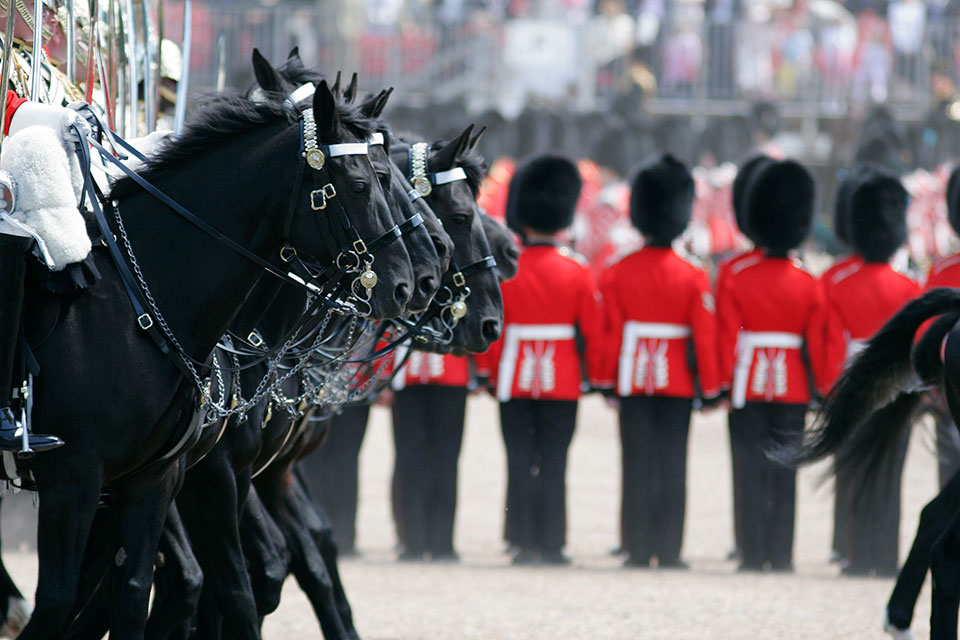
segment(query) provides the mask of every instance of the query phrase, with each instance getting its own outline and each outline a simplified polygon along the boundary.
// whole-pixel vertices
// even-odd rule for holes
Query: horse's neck
[[[249,294],[230,326],[231,332],[241,337],[246,338],[257,328],[268,309],[281,290],[282,283],[271,275],[264,273],[260,277]]]
[[[161,313],[186,351],[195,357],[206,357],[228,326],[261,273],[261,268],[197,228],[141,190],[125,199],[118,205],[139,266]],[[183,168],[158,177],[154,183],[178,203],[239,244],[265,259],[279,245],[280,239],[271,215],[285,212],[292,184],[280,177],[292,172],[293,165],[264,150],[275,131],[258,130],[242,136],[184,164]]]
[[[273,300],[259,322],[259,328],[264,338],[270,346],[281,346],[276,343],[292,329],[296,322],[303,313],[306,302],[304,294],[290,285],[285,284],[280,287]]]

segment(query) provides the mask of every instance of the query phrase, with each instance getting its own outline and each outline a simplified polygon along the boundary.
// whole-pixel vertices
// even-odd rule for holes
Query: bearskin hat
[[[631,184],[630,207],[630,218],[633,225],[647,238],[663,243],[670,243],[683,232],[690,220],[695,193],[695,187],[693,177],[686,165],[669,154],[664,154],[655,160],[646,164],[639,169]]]
[[[957,234],[960,234],[960,164],[952,170],[947,184],[946,197],[948,220],[951,226]]]
[[[737,227],[747,238],[756,243],[749,230],[746,223],[746,198],[747,192],[746,188],[755,172],[771,163],[775,162],[772,158],[764,154],[756,154],[746,160],[739,169],[732,185],[732,206]]]
[[[868,262],[886,262],[906,242],[908,234],[906,216],[908,194],[898,178],[891,173],[880,169],[872,169],[869,173],[862,176],[854,187],[850,197],[849,207],[851,240],[858,253]]]
[[[524,226],[543,233],[555,233],[572,225],[575,208],[580,194],[582,183],[576,164],[565,156],[554,154],[540,154],[529,159],[518,167],[511,180],[508,192],[506,218],[508,226],[517,233],[522,233]]]
[[[842,178],[837,189],[834,210],[834,218],[833,222],[835,235],[840,241],[849,247],[854,247],[850,226],[850,204],[851,198],[856,188],[861,181],[876,173],[877,168],[872,165],[864,163],[857,163],[848,169]]]
[[[815,181],[810,172],[795,160],[773,161],[756,170],[746,185],[746,211],[745,218],[753,240],[759,246],[775,252],[786,252],[800,245],[808,235],[812,225],[815,203]]]

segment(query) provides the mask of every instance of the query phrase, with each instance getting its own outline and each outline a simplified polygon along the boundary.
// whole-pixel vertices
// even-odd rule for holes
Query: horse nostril
[[[443,259],[445,257],[447,250],[447,243],[443,241],[442,237],[436,236],[431,236],[436,252],[439,258]]]
[[[500,336],[501,332],[500,322],[497,320],[491,319],[487,319],[482,322],[481,330],[483,337],[490,342],[497,340]]]
[[[405,305],[410,299],[410,288],[408,284],[400,282],[396,287],[394,294],[395,301],[401,306]]]
[[[438,289],[437,279],[432,276],[427,276],[420,279],[419,284],[419,289],[421,293],[427,296],[432,296]]]

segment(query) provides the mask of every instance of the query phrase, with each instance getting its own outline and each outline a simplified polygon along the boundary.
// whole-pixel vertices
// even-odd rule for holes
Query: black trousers
[[[624,550],[634,562],[647,563],[655,555],[661,565],[677,564],[682,544],[685,509],[685,491],[687,448],[692,399],[657,396],[635,396],[621,398],[620,421],[620,435],[622,447],[622,494],[621,513]]]
[[[509,541],[522,549],[529,549],[549,553],[560,552],[566,541],[566,519],[565,476],[568,450],[573,436],[576,420],[577,400],[552,400],[513,399],[500,404],[501,426],[507,455],[508,479],[507,511]]]
[[[802,435],[807,405],[749,402],[743,408],[733,410],[730,415],[731,443],[734,460],[739,460],[741,489],[740,494],[740,527],[742,567],[748,569],[761,569],[766,562],[774,569],[789,569],[792,565],[792,552],[794,533],[796,497],[796,470],[770,460],[765,453],[771,446],[797,442]]]
[[[428,552],[435,556],[453,554],[453,535],[457,496],[458,463],[464,429],[465,407],[468,392],[466,388],[436,385],[416,385],[396,392],[392,410],[395,450],[395,464],[396,514],[401,541],[407,552],[414,554]]]
[[[332,418],[326,439],[321,447],[313,454],[298,464],[310,494],[318,501],[330,519],[336,542],[341,552],[352,552],[355,547],[358,492],[358,464],[359,454],[366,430],[369,411],[369,405],[349,405],[343,409],[342,413]]]

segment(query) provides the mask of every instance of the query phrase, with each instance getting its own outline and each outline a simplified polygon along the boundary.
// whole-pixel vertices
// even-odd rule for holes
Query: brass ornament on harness
[[[411,181],[413,186],[420,195],[424,197],[429,196],[432,192],[432,185],[427,175],[427,155],[429,151],[429,145],[425,143],[416,143],[411,146],[410,159],[411,157]]]
[[[460,299],[462,300],[457,300],[451,304],[450,309],[450,316],[456,320],[461,320],[467,313],[467,306],[464,300]]]
[[[302,115],[303,121],[303,128],[304,148],[302,156],[310,167],[317,171],[321,171],[325,163],[325,154],[318,148],[317,139],[317,126],[313,114],[313,108],[303,109]]]
[[[369,290],[373,288],[378,283],[378,275],[369,267],[360,274],[359,279],[360,284],[366,289]]]
[[[416,176],[413,180],[413,186],[421,196],[426,197],[432,193],[432,185],[426,177],[420,176]]]

